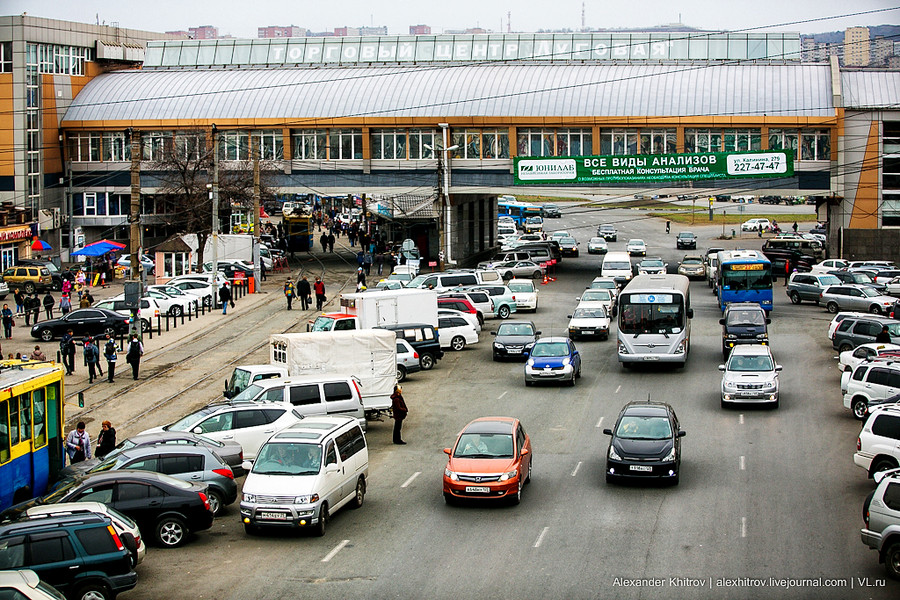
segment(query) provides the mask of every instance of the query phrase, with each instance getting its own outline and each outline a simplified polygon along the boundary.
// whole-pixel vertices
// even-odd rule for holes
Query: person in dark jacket
[[[14,325],[13,313],[9,307],[8,304],[4,304],[2,311],[2,322],[4,331],[4,335],[5,339],[12,339],[12,328]]]
[[[312,291],[306,276],[304,274],[298,282],[297,287],[297,292],[300,298],[302,310],[308,310],[310,305]]]
[[[97,376],[96,369],[99,362],[99,351],[93,343],[92,338],[88,337],[84,344],[84,362],[88,369],[89,379],[89,383],[93,383],[94,378]]]
[[[392,415],[395,421],[393,431],[393,444],[405,445],[406,443],[401,438],[401,434],[402,424],[408,413],[408,409],[402,394],[402,389],[399,385],[395,385],[394,391],[391,396],[392,404]]]
[[[887,325],[883,325],[882,329],[880,333],[876,335],[875,339],[875,343],[891,343],[892,341],[890,333]]]
[[[107,372],[107,381],[113,384],[115,370],[117,359],[117,347],[115,342],[108,333],[106,336],[106,343],[104,347],[104,356],[107,362],[108,369]]]
[[[53,310],[55,303],[53,296],[48,291],[44,297],[42,302],[45,310],[46,317],[47,321],[53,318]]]
[[[143,346],[136,334],[132,334],[128,346],[126,356],[126,361],[132,366],[133,379],[138,380],[139,372],[140,361],[143,354]]]
[[[60,353],[67,375],[74,375],[75,371],[75,355],[76,351],[75,342],[73,336],[73,332],[70,328],[62,337],[60,344]]]
[[[98,437],[98,444],[94,454],[98,458],[102,458],[111,452],[116,447],[116,431],[112,426],[110,421],[104,420],[101,425],[102,429]]]
[[[219,299],[222,305],[223,310],[222,314],[224,315],[227,314],[227,309],[228,305],[232,300],[232,294],[227,282],[222,284],[219,290]]]

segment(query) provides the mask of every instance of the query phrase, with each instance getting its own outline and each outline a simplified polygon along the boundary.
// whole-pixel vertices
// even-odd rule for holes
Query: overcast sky
[[[418,0],[239,0],[1,0],[0,14],[22,14],[82,22],[117,23],[123,27],[163,32],[204,25],[218,26],[220,35],[255,38],[260,25],[294,25],[314,31],[332,31],[335,27],[387,26],[390,34],[408,34],[409,25],[427,24],[435,34],[447,29],[482,28],[499,32],[507,30],[507,11],[511,12],[512,32],[533,32],[539,29],[581,29],[582,3],[585,8],[585,23],[588,28],[638,28],[680,22],[697,28],[713,30],[741,30],[747,28],[766,27],[760,31],[794,31],[802,33],[816,33],[839,30],[856,25],[900,24],[900,10],[835,19],[830,17],[900,6],[900,0],[624,0],[464,0],[442,1]],[[822,20],[776,27],[783,24],[812,19]]]

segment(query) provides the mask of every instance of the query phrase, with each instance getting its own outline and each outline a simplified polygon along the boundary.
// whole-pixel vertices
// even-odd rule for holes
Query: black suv
[[[676,249],[697,249],[697,236],[691,232],[679,232],[676,238]]]
[[[541,207],[541,216],[545,218],[561,218],[561,212],[556,204],[546,204]]]
[[[423,370],[431,370],[435,365],[437,360],[441,359],[444,353],[441,348],[437,331],[432,325],[419,323],[409,323],[405,324],[386,325],[377,328],[394,331],[397,337],[406,340],[420,356],[420,364]]]
[[[137,575],[132,568],[131,552],[126,548],[125,541],[118,537],[108,517],[96,514],[73,515],[33,518],[0,525],[0,569],[30,569],[36,572],[40,579],[56,588],[71,600],[87,598],[113,600],[117,594],[134,588],[137,582]]]
[[[728,359],[731,349],[738,344],[768,344],[768,338],[767,325],[772,321],[766,315],[765,310],[757,303],[733,303],[728,305],[724,317],[718,321],[722,326],[722,351],[724,360]]]
[[[597,232],[597,236],[601,237],[607,241],[617,241],[617,229],[612,225],[604,224],[598,226]]]

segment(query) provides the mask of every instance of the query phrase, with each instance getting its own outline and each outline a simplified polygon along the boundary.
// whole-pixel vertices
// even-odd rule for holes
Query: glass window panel
[[[199,48],[197,59],[197,65],[210,65],[214,63],[216,49],[215,40],[210,43],[202,43]]]
[[[459,147],[451,152],[451,158],[466,158],[465,154],[466,150],[466,133],[462,131],[452,133],[451,138],[451,146],[457,146]]]
[[[11,456],[10,452],[9,405],[9,401],[0,402],[0,463],[9,461]]]
[[[404,160],[407,158],[406,149],[406,136],[404,132],[399,132],[395,134],[395,154],[394,158]]]
[[[475,132],[467,132],[465,136],[465,150],[466,158],[475,159],[481,159],[481,137],[479,133]]]
[[[34,417],[34,447],[37,448],[43,447],[47,442],[46,419],[46,401],[44,389],[37,389],[32,394]]]

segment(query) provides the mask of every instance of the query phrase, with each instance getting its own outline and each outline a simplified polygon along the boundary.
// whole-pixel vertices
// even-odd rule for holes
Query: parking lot
[[[719,405],[720,313],[705,281],[692,282],[693,328],[687,367],[624,370],[616,359],[614,334],[609,341],[577,341],[583,360],[583,376],[574,387],[524,386],[522,363],[493,363],[490,334],[499,321],[489,319],[478,344],[447,354],[433,371],[412,375],[403,387],[410,414],[404,425],[405,446],[391,445],[391,421],[369,423],[370,481],[364,507],[336,513],[324,538],[285,533],[258,537],[245,536],[235,503],[207,530],[176,550],[151,549],[138,570],[140,582],[126,598],[369,598],[536,597],[549,598],[644,597],[664,592],[675,598],[893,598],[898,589],[859,538],[862,501],[874,485],[852,461],[860,425],[842,405],[834,353],[826,336],[831,315],[812,304],[792,305],[777,280],[770,338],[776,360],[783,366],[781,406],[777,410],[746,408],[723,410]],[[447,457],[443,452],[469,420],[490,414],[521,418],[534,446],[534,475],[518,507],[446,506],[441,497],[441,474]],[[620,237],[609,250],[623,250],[629,237],[643,237],[651,255],[675,265],[685,251],[675,251],[675,234],[686,229],[698,233],[700,250],[710,246],[759,248],[759,239],[717,240],[721,227],[674,227],[667,236],[662,222],[633,211],[563,207],[563,217],[547,227],[568,230],[581,242],[581,257],[565,259],[553,282],[540,286],[538,313],[515,316],[534,320],[544,336],[563,335],[577,296],[599,272],[600,257],[586,254],[587,241],[600,223],[615,222]],[[679,487],[607,485],[603,475],[608,438],[603,433],[625,403],[649,398],[672,404],[686,433]],[[246,314],[256,323],[284,318],[283,302],[269,302]],[[188,406],[170,406],[141,420],[140,428],[150,427]],[[256,343],[254,339],[231,339],[228,350],[237,355]],[[172,590],[170,573],[186,574],[190,584]],[[215,394],[220,384],[199,390],[192,404]]]

